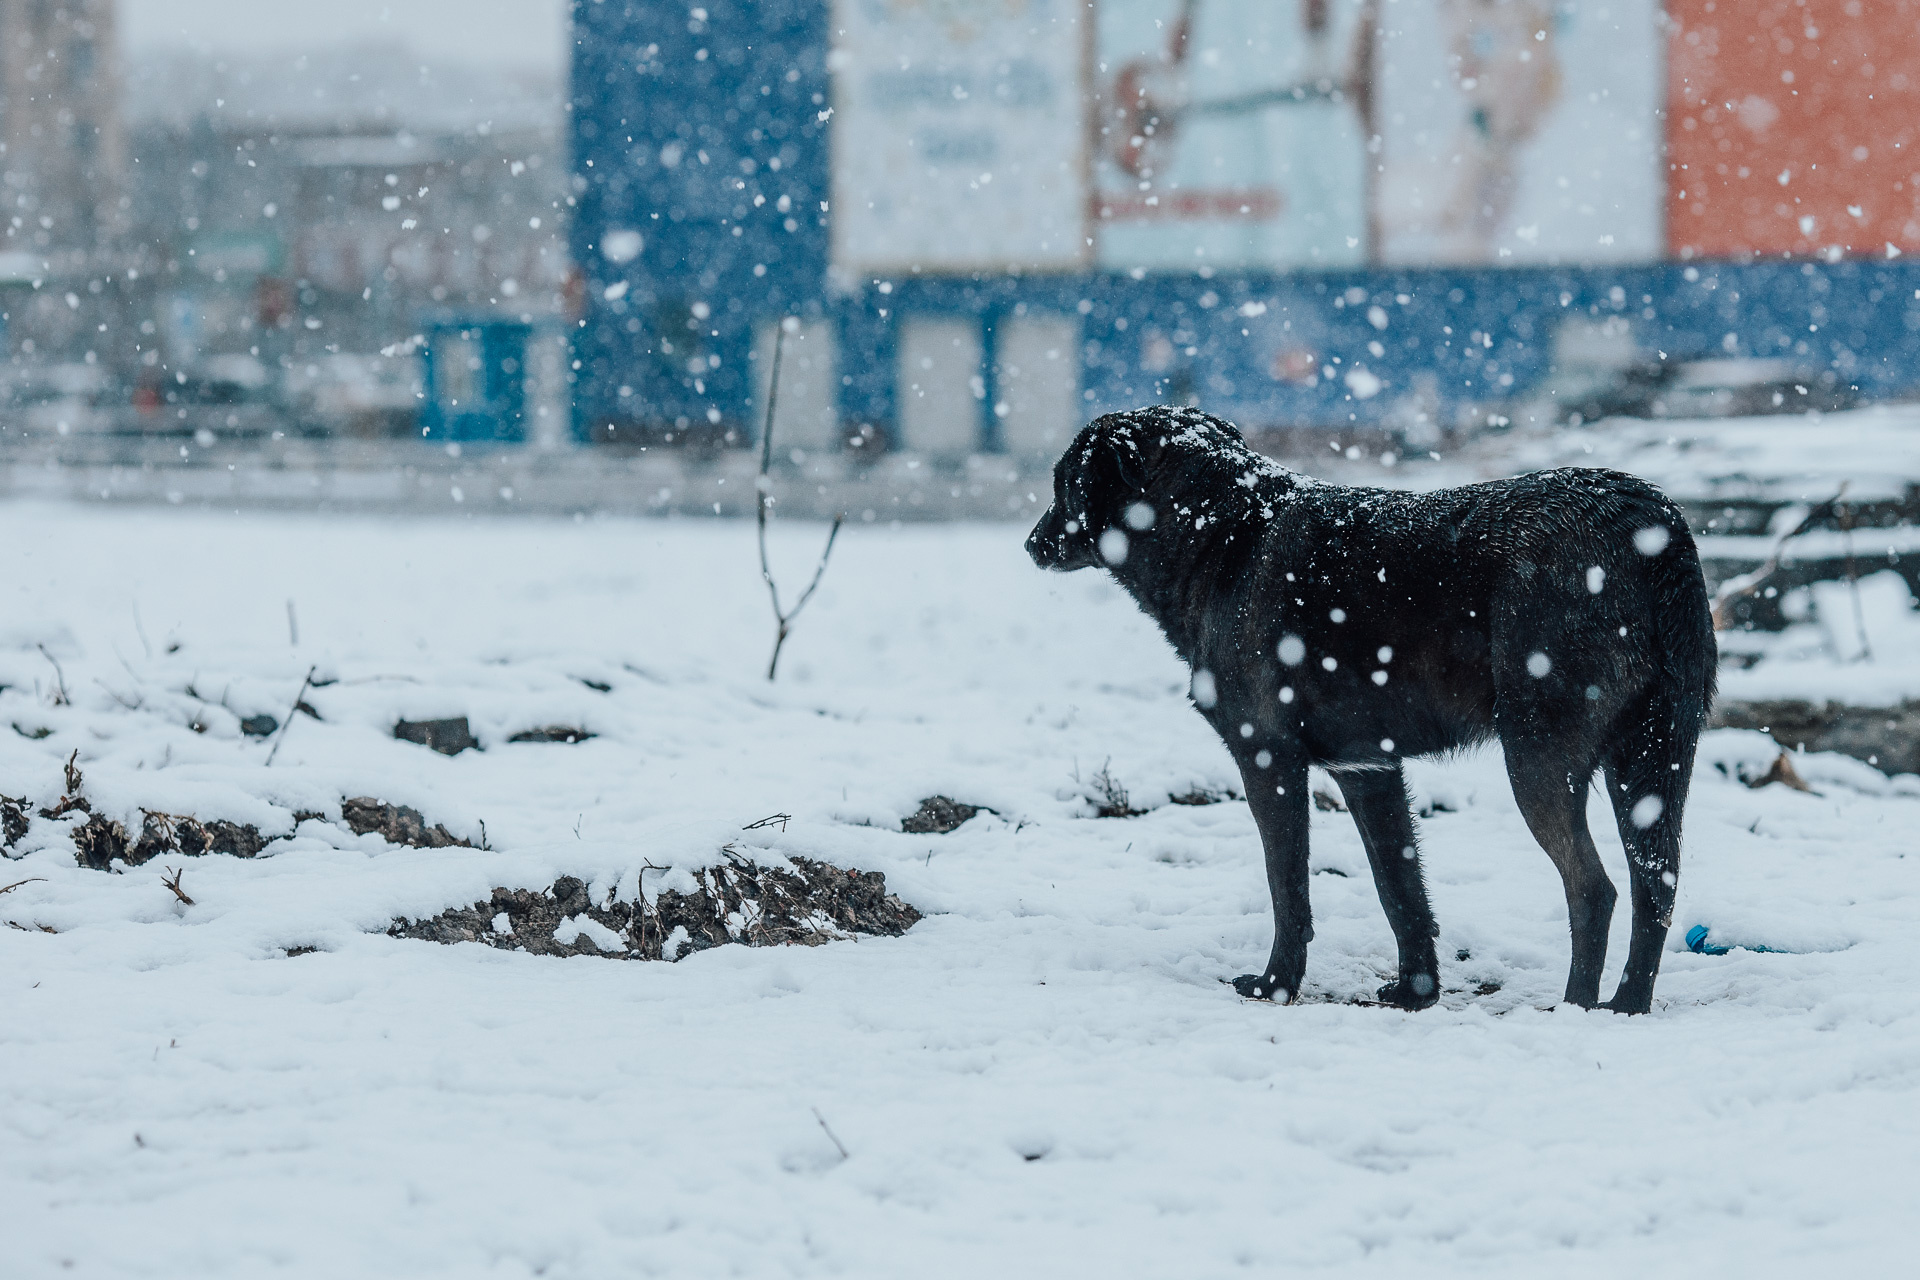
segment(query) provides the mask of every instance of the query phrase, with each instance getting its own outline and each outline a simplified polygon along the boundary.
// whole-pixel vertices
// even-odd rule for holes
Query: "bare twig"
[[[834,1133],[817,1107],[812,1107],[811,1109],[823,1131],[838,1151],[843,1160],[850,1159],[850,1154],[847,1149]]]
[[[776,637],[767,672],[767,680],[774,681],[781,651],[797,617],[812,597],[820,583],[845,516],[844,511],[835,515],[827,540],[811,581],[790,610],[783,609],[778,588],[770,570],[767,549],[767,527],[772,504],[769,476],[778,385],[785,338],[790,326],[798,324],[789,317],[782,320],[776,332],[763,429],[761,455],[756,484],[756,523],[761,575],[768,589],[776,623]]]
[[[265,766],[271,766],[296,715],[318,667],[311,665],[303,680],[285,720],[282,724],[267,758],[265,762]]]
[[[136,600],[132,606],[133,621],[136,634],[140,640],[148,661],[152,660],[152,649],[144,630],[138,605]]]
[[[181,888],[182,868],[164,868],[163,872],[171,872],[171,879],[164,873],[161,878],[162,884],[169,889],[182,904],[188,906],[195,905],[194,900]]]
[[[44,882],[44,877],[30,877],[0,887],[0,895],[10,892],[28,883],[39,882]]]
[[[299,644],[299,636],[294,599],[288,598],[286,608],[291,647],[297,648]]]
[[[776,813],[745,825],[742,830],[754,830],[771,826],[777,823],[784,833],[792,815],[784,813]]]
[[[1838,515],[1839,502],[1849,487],[1843,482],[1833,497],[1812,508],[1790,529],[1778,537],[1766,561],[1757,569],[1724,581],[1716,593],[1711,609],[1713,626],[1716,631],[1727,630],[1732,621],[1732,605],[1738,600],[1755,592],[1777,571],[1785,544],[1808,530],[1817,520]]]
[[[643,950],[645,946],[645,932],[647,920],[651,916],[659,942],[663,947],[667,936],[656,905],[649,904],[645,894],[644,877],[646,871],[666,872],[669,868],[656,866],[649,860],[645,860],[636,875],[636,892],[641,914],[638,924],[639,932],[638,942]]]
[[[49,662],[55,670],[57,683],[54,705],[60,706],[70,705],[70,700],[65,683],[63,669],[58,661],[43,644],[37,644],[38,650]]]
[[[136,693],[131,701],[117,693],[102,679],[95,677],[94,682],[104,689],[116,703],[129,710],[138,710],[143,704],[143,696]]]
[[[71,796],[78,795],[82,789],[83,781],[82,773],[77,764],[77,747],[71,754],[63,769],[63,780],[65,784],[65,794]]]

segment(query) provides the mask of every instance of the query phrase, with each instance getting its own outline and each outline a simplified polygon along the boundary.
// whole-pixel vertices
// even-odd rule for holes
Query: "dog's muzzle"
[[[1035,565],[1043,569],[1055,570],[1067,568],[1068,557],[1063,523],[1050,509],[1031,532],[1025,542],[1025,549]]]

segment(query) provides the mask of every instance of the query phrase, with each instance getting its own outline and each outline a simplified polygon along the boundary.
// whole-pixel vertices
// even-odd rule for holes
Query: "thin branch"
[[[49,651],[44,644],[37,644],[37,648],[53,667],[56,673],[57,683],[57,692],[54,705],[59,706],[70,705],[70,700],[64,678],[64,673],[59,662]]]
[[[797,618],[819,586],[845,516],[845,512],[837,513],[810,583],[790,611],[782,608],[779,591],[771,572],[767,549],[767,525],[772,504],[770,473],[773,431],[779,379],[785,337],[791,317],[782,320],[777,330],[763,425],[761,455],[756,484],[756,523],[761,576],[768,589],[776,623],[776,637],[767,671],[767,680],[775,680],[780,654]]]
[[[164,868],[161,880],[162,884],[171,891],[174,895],[183,905],[190,906],[195,905],[194,899],[185,893],[181,886],[181,880],[183,873],[183,868]],[[170,880],[164,872],[171,872]]]
[[[836,514],[831,526],[829,536],[812,579],[808,586],[787,616],[788,622],[796,617],[811,598],[820,583],[838,533],[845,519],[845,513]]]
[[[0,886],[0,896],[19,888],[28,883],[44,882],[44,877],[29,877],[4,886]]]
[[[845,1146],[834,1133],[817,1107],[812,1107],[811,1109],[823,1131],[838,1151],[843,1161],[851,1158],[850,1154]]]
[[[771,504],[769,476],[773,428],[787,322],[783,319],[777,327],[763,425],[761,454],[756,483],[756,514],[759,557],[762,578],[769,590],[775,617],[784,621],[777,588],[771,573],[768,559],[766,534],[769,511]]]
[[[285,720],[282,724],[264,765],[271,766],[296,715],[317,669],[317,665],[310,667],[303,680]]]
[[[787,825],[791,820],[791,815],[784,813],[776,813],[745,825],[742,830],[753,830],[769,827],[777,823],[782,831],[786,830]]]

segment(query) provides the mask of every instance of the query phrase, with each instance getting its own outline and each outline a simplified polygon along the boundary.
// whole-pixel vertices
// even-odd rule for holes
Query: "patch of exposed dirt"
[[[467,717],[417,721],[402,720],[395,724],[394,738],[424,745],[441,754],[452,756],[470,748],[478,748],[478,742],[472,735]]]
[[[1232,789],[1216,790],[1195,785],[1184,793],[1170,796],[1170,803],[1183,806],[1206,806],[1240,798]]]
[[[30,820],[27,801],[0,795],[0,849],[9,849],[26,834]]]
[[[117,858],[132,867],[164,855],[196,856],[218,854],[248,858],[257,856],[270,841],[255,826],[218,820],[204,821],[190,817],[142,810],[143,820],[138,839],[131,838],[123,824],[92,813],[87,822],[74,829],[73,836],[79,866],[106,871]]]
[[[85,813],[88,819],[71,830],[79,866],[104,871],[117,859],[132,867],[163,855],[198,856],[211,853],[250,858],[258,855],[270,841],[257,827],[222,820],[204,821],[193,817],[143,810],[139,836],[131,837],[124,824],[92,811],[75,751],[65,766],[65,792],[56,805],[41,809],[40,816],[54,820],[70,813]],[[0,815],[0,822],[11,832],[12,822]]]
[[[650,901],[593,903],[583,880],[563,876],[546,891],[495,889],[490,899],[421,920],[395,919],[388,935],[450,944],[465,941],[544,955],[599,955],[613,958],[674,961],[694,952],[729,943],[752,945],[818,945],[859,934],[899,936],[922,917],[915,909],[887,891],[882,873],[842,869],[804,858],[791,858],[792,869],[764,867],[731,852],[726,862],[694,873],[694,892],[660,891]]]
[[[511,743],[557,743],[572,744],[595,738],[596,734],[573,727],[553,725],[527,730],[512,735],[507,739]]]
[[[359,797],[342,800],[343,821],[356,834],[376,833],[390,843],[418,848],[474,847],[470,841],[455,837],[441,824],[428,825],[420,812],[410,807],[393,805],[371,797]]]
[[[1762,730],[1787,750],[1835,751],[1861,759],[1887,773],[1920,772],[1920,701],[1907,701],[1892,707],[1859,707],[1833,702],[1821,703],[1793,700],[1742,702],[1723,701],[1715,707],[1712,726]]]
[[[943,795],[934,795],[923,800],[918,810],[903,820],[901,831],[911,834],[946,834],[956,829],[982,811],[986,808],[956,801]]]

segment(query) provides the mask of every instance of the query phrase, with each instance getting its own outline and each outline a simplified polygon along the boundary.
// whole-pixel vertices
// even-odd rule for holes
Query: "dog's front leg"
[[[1241,756],[1239,762],[1249,806],[1261,836],[1274,917],[1275,936],[1269,961],[1260,973],[1241,975],[1232,981],[1237,992],[1244,997],[1290,1002],[1298,996],[1304,975],[1307,946],[1313,935],[1309,901],[1307,771],[1305,757],[1281,755],[1262,750]]]

